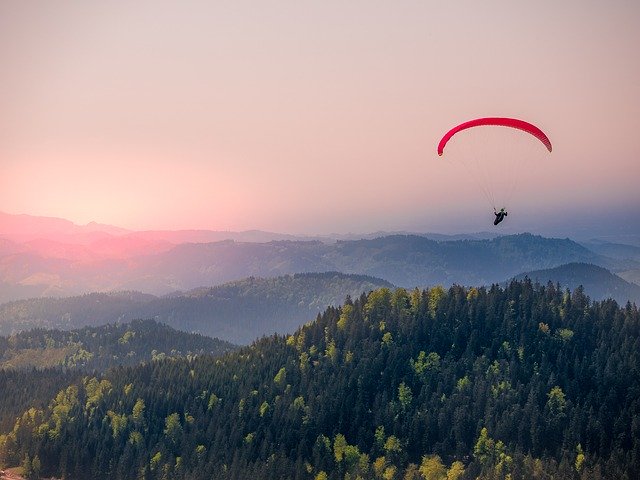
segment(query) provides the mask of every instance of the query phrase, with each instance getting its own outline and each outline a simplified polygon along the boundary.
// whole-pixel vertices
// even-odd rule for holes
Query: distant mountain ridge
[[[280,240],[316,240],[331,243],[337,240],[350,240],[369,239],[392,235],[418,235],[437,240],[486,239],[495,238],[498,234],[487,232],[479,232],[471,234],[458,234],[420,233],[404,231],[381,231],[364,234],[357,233],[317,235],[300,235],[271,232],[254,229],[242,231],[229,231],[202,229],[156,230],[143,230],[135,231],[115,226],[92,222],[85,225],[79,225],[62,218],[0,212],[0,243],[3,238],[19,243],[40,239],[46,239],[73,244],[87,244],[101,238],[112,236],[126,236],[142,240],[157,242],[166,242],[174,244],[187,243],[207,243],[228,240],[261,243]]]
[[[160,230],[134,231],[120,227],[92,222],[85,225],[79,225],[62,218],[0,212],[0,236],[15,242],[21,243],[41,239],[48,239],[75,245],[82,244],[86,245],[96,240],[107,237],[128,236],[156,241],[161,240],[172,243],[220,241],[226,239],[235,239],[249,241],[269,241],[277,239],[301,239],[293,235],[282,234],[252,230],[243,232],[200,230]]]
[[[584,287],[585,293],[595,300],[602,300],[611,298],[624,305],[628,300],[640,305],[640,286],[625,280],[604,268],[589,263],[570,263],[550,269],[540,270],[523,273],[515,277],[516,280],[521,280],[527,277],[534,281],[544,284],[548,282],[558,283],[563,287],[573,290],[580,286]]]
[[[199,277],[196,282],[200,284],[214,284],[224,280],[224,274],[239,277],[245,275],[271,276],[299,271],[316,271],[337,270],[346,273],[363,274],[385,279],[396,285],[407,287],[457,283],[471,285],[491,283],[524,271],[551,267],[571,262],[588,262],[614,268],[618,267],[618,262],[596,254],[568,239],[550,239],[529,234],[521,234],[486,240],[437,241],[414,235],[395,235],[366,240],[339,241],[335,244],[329,245],[318,242],[272,242],[264,244],[250,244],[234,242],[222,242],[207,244],[186,244],[154,257],[144,267],[148,276],[161,277],[164,271],[171,270],[173,279],[187,283],[190,276]]]
[[[125,258],[106,258],[93,262],[75,261],[56,258],[44,258],[33,253],[15,253],[0,257],[0,281],[13,288],[7,296],[0,295],[0,302],[20,298],[21,290],[28,290],[29,296],[40,295],[69,296],[93,291],[134,290],[160,295],[178,290],[185,291],[204,285],[217,285],[249,276],[269,277],[306,272],[338,271],[350,274],[362,274],[384,279],[398,286],[408,287],[460,283],[468,286],[498,282],[525,271],[549,268],[572,262],[592,263],[615,271],[633,268],[635,263],[599,255],[568,239],[550,239],[530,234],[520,234],[484,240],[437,241],[418,235],[395,235],[367,240],[338,241],[331,244],[318,241],[275,241],[264,243],[225,241],[210,243],[184,243],[156,253]]]
[[[431,234],[394,234],[368,238],[337,240],[325,237],[314,239],[258,231],[236,232],[219,232],[200,230],[131,232],[100,225],[78,226],[64,220],[0,214],[0,259],[0,302],[43,296],[63,297],[99,291],[133,290],[158,295],[190,290],[205,285],[217,285],[251,276],[268,278],[305,272],[339,271],[347,274],[369,275],[408,288],[438,284],[480,285],[503,281],[522,272],[546,269],[573,262],[591,263],[625,275],[625,279],[635,279],[640,265],[635,247],[601,242],[594,247],[611,254],[606,256],[568,239],[548,238],[526,233],[499,237],[485,231],[474,235],[446,236]],[[15,240],[21,231],[44,236],[21,242]]]
[[[592,241],[590,242],[581,242],[582,245],[596,253],[610,257],[624,260],[629,259],[631,260],[640,261],[640,247],[634,245],[630,245],[598,241]]]
[[[41,238],[61,241],[74,239],[74,243],[85,243],[109,235],[125,235],[129,230],[119,227],[91,222],[86,225],[78,225],[68,220],[60,218],[19,214],[10,214],[0,211],[0,236],[16,242],[25,242]]]
[[[359,259],[364,263],[371,252],[371,260],[363,269],[365,273],[387,279],[393,283],[406,287],[459,283],[465,285],[481,285],[499,281],[503,272],[509,272],[513,275],[525,271],[540,268],[546,268],[574,261],[584,261],[616,268],[616,262],[595,254],[569,239],[552,239],[526,233],[485,240],[464,240],[439,242],[416,236],[394,236],[351,242],[339,242],[340,261],[355,269],[357,264],[346,263],[352,259]]]
[[[203,287],[186,292],[178,292],[162,297],[136,292],[98,293],[66,298],[37,298],[7,303],[0,306],[0,334],[7,334],[36,327],[69,330],[89,325],[93,326],[142,318],[153,318],[180,330],[197,332],[208,336],[221,338],[236,344],[248,343],[256,338],[277,332],[286,333],[313,319],[328,306],[341,304],[347,295],[355,297],[374,289],[383,287],[392,288],[392,284],[383,280],[360,275],[346,275],[334,272],[289,275],[272,278],[258,278],[252,277],[214,287]]]

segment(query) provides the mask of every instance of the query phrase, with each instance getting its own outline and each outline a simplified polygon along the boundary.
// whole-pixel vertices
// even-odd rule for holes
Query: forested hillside
[[[526,277],[541,283],[552,282],[571,289],[575,289],[580,286],[584,287],[585,293],[595,300],[603,300],[611,298],[623,304],[630,301],[640,305],[640,286],[625,280],[605,269],[595,265],[584,263],[571,263],[550,269],[540,270],[524,273],[514,277],[521,280]]]
[[[31,408],[0,439],[0,465],[24,464],[30,472],[81,479],[211,479],[369,479],[640,478],[640,314],[634,305],[619,306],[614,300],[591,303],[580,289],[570,293],[550,284],[543,286],[514,281],[506,287],[433,289],[409,291],[381,289],[347,302],[340,308],[329,308],[315,321],[291,335],[267,338],[221,358],[167,359],[83,379],[61,389],[46,408]]]
[[[168,358],[191,357],[204,354],[218,356],[237,348],[232,344],[216,339],[178,331],[152,320],[137,320],[123,324],[112,324],[69,331],[38,329],[23,332],[7,337],[0,337],[0,432],[10,429],[18,416],[23,412],[26,406],[45,408],[61,387],[96,371],[103,371],[114,366],[131,365]]]
[[[227,342],[197,334],[181,332],[153,320],[134,320],[129,323],[111,324],[98,327],[90,327],[69,331],[38,329],[23,332],[7,337],[0,337],[0,369],[63,367],[67,369],[101,370],[120,365],[132,365],[166,356],[181,357],[206,354],[219,355],[234,350],[235,346]]]
[[[356,296],[380,287],[392,287],[390,283],[376,278],[360,275],[346,275],[335,272],[287,275],[274,278],[249,278],[214,287],[205,287],[161,297],[134,292],[98,293],[66,298],[37,298],[0,305],[0,333],[8,334],[17,331],[37,327],[69,329],[143,318],[153,318],[177,329],[196,332],[240,344],[247,344],[256,338],[274,333],[289,333],[294,331],[302,324],[313,319],[329,305],[336,306],[343,302],[346,295]]]
[[[77,369],[63,371],[59,368],[33,369],[11,369],[1,368],[0,373],[0,435],[11,430],[17,418],[28,408],[45,409],[61,388],[82,378],[87,373]],[[3,464],[0,460],[0,470]]]

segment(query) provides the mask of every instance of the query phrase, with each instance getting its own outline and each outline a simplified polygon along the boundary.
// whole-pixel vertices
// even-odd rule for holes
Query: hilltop
[[[66,298],[38,298],[18,301],[0,305],[0,333],[6,334],[36,327],[55,328],[68,330],[88,325],[98,325],[141,318],[153,318],[180,330],[198,332],[205,335],[222,338],[233,343],[245,344],[264,335],[292,332],[305,322],[312,320],[328,306],[341,304],[347,295],[354,297],[379,287],[393,287],[390,283],[383,280],[361,275],[347,275],[334,272],[287,275],[274,278],[260,278],[252,277],[214,287],[204,287],[160,297],[136,292],[98,293]]]
[[[212,355],[221,355],[236,348],[233,344],[201,335],[178,331],[168,326],[153,320],[136,320],[126,323],[110,324],[97,327],[86,327],[69,331],[51,330],[41,328],[22,332],[6,337],[0,337],[0,369],[23,369],[61,367],[66,369],[103,370],[114,366],[131,365],[167,357],[182,357],[207,354]]]
[[[603,300],[611,298],[622,304],[631,301],[640,304],[640,287],[634,283],[628,282],[604,268],[595,265],[584,263],[571,263],[550,269],[540,270],[523,273],[514,278],[518,280],[529,278],[536,282],[545,283],[550,282],[557,283],[564,287],[572,290],[583,287],[586,294],[596,300]]]

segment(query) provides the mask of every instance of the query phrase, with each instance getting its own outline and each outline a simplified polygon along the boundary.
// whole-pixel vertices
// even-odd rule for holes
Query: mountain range
[[[616,272],[640,268],[640,261],[630,258],[615,258],[597,253],[569,239],[546,238],[526,233],[492,238],[453,240],[435,240],[419,235],[390,235],[371,239],[327,241],[311,240],[272,240],[262,243],[230,240],[202,243],[171,243],[168,239],[176,240],[177,233],[159,235],[143,233],[108,236],[102,231],[102,237],[87,244],[62,243],[55,239],[39,238],[16,244],[15,235],[0,235],[0,302],[40,296],[67,296],[99,291],[134,290],[157,295],[215,285],[252,276],[269,277],[306,272],[338,271],[381,278],[399,286],[409,287],[456,283],[470,285],[498,282],[527,271],[551,268],[567,263],[578,262],[595,264]]]
[[[639,301],[640,287],[619,277],[640,271],[640,260],[635,246],[597,241],[583,243],[534,235],[448,237],[408,234],[385,234],[354,238],[313,239],[245,232],[235,239],[204,231],[136,232],[95,224],[84,226],[44,219],[49,235],[22,218],[0,228],[0,298],[13,300],[0,306],[0,369],[0,468],[19,467],[25,477],[186,479],[291,478],[302,479],[419,478],[638,478],[638,435],[632,420],[638,416],[638,308],[625,300]],[[15,300],[27,292],[35,298]]]
[[[315,318],[325,307],[338,305],[348,296],[353,298],[377,288],[394,288],[390,282],[372,277],[342,274],[337,272],[326,272],[288,275],[270,278],[249,278],[213,287],[203,287],[185,292],[178,292],[160,297],[133,291],[88,294],[80,296],[63,298],[36,298],[0,304],[0,334],[8,334],[33,328],[55,328],[69,330],[89,325],[94,326],[137,319],[155,319],[178,329],[219,337],[237,344],[246,344],[256,338],[274,333],[290,333],[303,324]],[[549,269],[526,272],[516,276],[516,280],[527,278],[544,285],[550,282],[572,290],[580,288],[594,301],[612,298],[621,304],[631,301],[640,304],[640,286],[626,281],[602,267],[583,263],[571,263]]]

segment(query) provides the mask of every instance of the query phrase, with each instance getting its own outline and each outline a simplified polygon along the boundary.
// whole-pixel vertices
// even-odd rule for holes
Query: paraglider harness
[[[497,212],[494,207],[494,214],[496,217],[494,221],[494,225],[498,225],[508,214],[503,207],[499,212]]]

